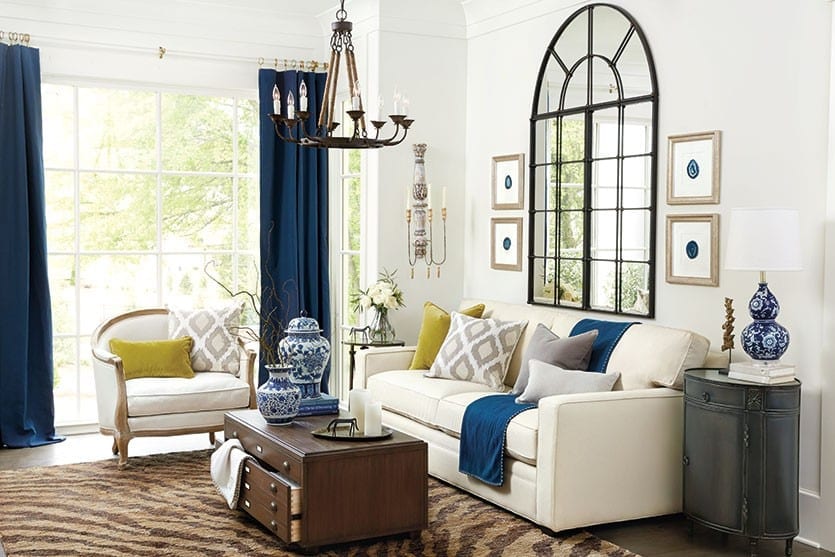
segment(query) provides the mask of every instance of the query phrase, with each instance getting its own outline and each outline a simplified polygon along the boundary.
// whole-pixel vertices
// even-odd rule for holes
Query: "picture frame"
[[[492,157],[492,177],[491,182],[492,186],[492,209],[501,210],[524,209],[524,153],[508,155],[496,156]]]
[[[666,279],[667,283],[708,286],[719,286],[719,214],[691,214],[689,215],[668,215],[666,219]]]
[[[522,217],[503,218],[494,216],[491,220],[491,268],[498,270],[522,271],[522,229],[523,221]]]
[[[668,136],[667,185],[667,203],[671,205],[700,204],[718,204],[720,196],[720,180],[721,168],[720,163],[721,131],[716,130],[703,132]]]

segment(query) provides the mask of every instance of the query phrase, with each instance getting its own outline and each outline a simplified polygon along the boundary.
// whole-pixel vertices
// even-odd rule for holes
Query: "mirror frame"
[[[533,97],[530,122],[528,257],[528,303],[572,309],[587,310],[652,318],[655,314],[658,127],[658,87],[653,57],[643,32],[634,18],[622,8],[608,3],[593,3],[578,9],[561,25],[546,49],[539,71]],[[651,124],[650,151],[643,154],[649,158],[649,205],[641,210],[648,210],[649,244],[646,260],[624,260],[621,255],[623,244],[620,223],[624,208],[621,195],[624,179],[621,171],[617,173],[616,190],[619,194],[615,207],[617,214],[615,257],[613,261],[615,265],[615,288],[613,309],[591,306],[592,273],[591,242],[591,222],[593,209],[592,204],[592,155],[589,148],[592,144],[594,127],[585,125],[583,132],[585,142],[583,188],[584,201],[582,209],[584,215],[582,251],[582,294],[580,302],[563,302],[559,293],[560,248],[559,231],[560,196],[558,192],[554,208],[549,210],[547,199],[541,208],[536,207],[538,186],[547,192],[547,180],[537,179],[537,168],[552,165],[559,168],[559,153],[556,161],[537,162],[537,125],[542,121],[583,113],[586,122],[590,121],[595,110],[618,108],[618,136],[622,137],[624,125],[623,110],[628,106],[639,103],[651,103]],[[598,8],[613,9],[626,19],[630,26],[613,59],[617,59],[633,36],[638,37],[645,56],[651,90],[648,94],[624,99],[622,81],[616,65],[606,60],[618,83],[618,100],[595,103],[587,84],[586,89],[586,104],[553,110],[546,106],[543,113],[539,108],[543,85],[548,86],[546,75],[549,61],[556,59],[566,72],[564,90],[582,60],[588,60],[589,73],[593,67],[592,61],[602,56],[591,52],[594,41],[594,10]],[[623,263],[634,262],[648,265],[646,312],[626,311],[621,307],[622,275]],[[557,43],[570,24],[583,14],[587,14],[587,45],[584,56],[575,61],[571,60],[564,63],[555,50]],[[554,213],[553,221],[545,224],[546,230],[555,229],[555,246],[553,256],[547,253],[535,254],[536,234],[536,213]],[[543,297],[535,298],[537,260],[554,261],[553,301],[543,301]],[[616,159],[622,161],[624,156],[619,149]]]

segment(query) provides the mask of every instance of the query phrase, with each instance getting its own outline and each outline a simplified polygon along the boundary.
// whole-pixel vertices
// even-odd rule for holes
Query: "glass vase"
[[[395,330],[388,318],[388,308],[376,309],[374,317],[369,327],[369,335],[372,343],[389,343],[395,340]]]

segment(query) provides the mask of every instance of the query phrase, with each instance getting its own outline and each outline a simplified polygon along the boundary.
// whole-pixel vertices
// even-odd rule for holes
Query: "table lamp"
[[[748,308],[753,321],[742,330],[741,337],[743,350],[758,364],[776,363],[789,346],[789,334],[786,328],[776,322],[780,307],[778,301],[767,285],[766,271],[801,271],[800,234],[799,215],[796,210],[776,208],[738,208],[731,210],[727,245],[725,253],[725,270],[758,271],[760,275],[758,288],[749,302]]]

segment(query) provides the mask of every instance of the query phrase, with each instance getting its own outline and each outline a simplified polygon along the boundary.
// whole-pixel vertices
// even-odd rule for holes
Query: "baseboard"
[[[819,549],[821,548],[820,543],[816,540],[820,539],[821,525],[819,522],[820,512],[820,493],[800,488],[799,493],[799,503],[800,533],[795,539],[800,543]]]

